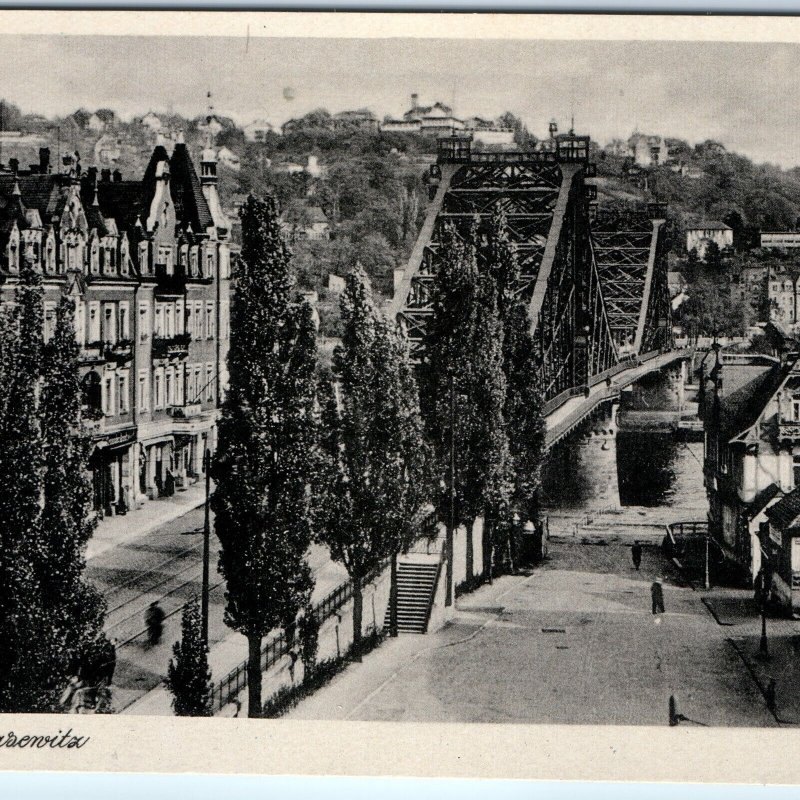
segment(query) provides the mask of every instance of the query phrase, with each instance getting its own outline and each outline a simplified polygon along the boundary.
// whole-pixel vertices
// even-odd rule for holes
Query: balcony
[[[81,345],[78,359],[80,364],[99,364],[105,362],[105,343],[98,341],[94,341]]]
[[[197,402],[180,405],[174,405],[169,407],[168,410],[169,415],[177,419],[192,419],[201,416],[203,411],[201,403]]]
[[[781,418],[779,422],[779,437],[781,440],[800,441],[800,420],[785,419]]]
[[[133,344],[131,340],[125,339],[114,343],[106,342],[105,347],[105,359],[108,361],[113,361],[120,365],[129,362],[133,357]]]
[[[152,359],[181,359],[187,357],[189,345],[191,340],[191,335],[185,333],[166,338],[162,337],[154,337],[152,345]]]

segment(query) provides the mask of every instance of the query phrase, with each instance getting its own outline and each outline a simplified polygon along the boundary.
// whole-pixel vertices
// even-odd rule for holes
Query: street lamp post
[[[706,533],[705,540],[705,567],[704,586],[705,590],[709,590],[710,588],[709,554],[709,535],[710,534]]]
[[[205,493],[203,539],[202,597],[201,608],[202,630],[202,636],[204,644],[208,649],[209,641],[209,587],[210,535],[210,478],[211,456],[210,449],[206,448],[203,459],[205,474]]]

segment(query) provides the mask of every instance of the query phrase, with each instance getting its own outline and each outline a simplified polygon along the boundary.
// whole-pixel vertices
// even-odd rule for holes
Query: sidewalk
[[[775,718],[779,724],[791,726],[800,725],[800,622],[787,618],[768,616],[766,622],[768,655],[765,659],[760,652],[761,624],[760,610],[754,600],[752,590],[717,588],[705,593],[703,600],[719,626],[725,630],[728,640],[745,666],[758,689],[766,699],[767,688],[771,680],[775,680],[775,697],[776,701]]]
[[[86,555],[87,561],[113,548],[145,535],[166,524],[203,505],[205,498],[205,486],[202,482],[189,487],[183,491],[177,491],[172,497],[149,501],[143,506],[124,515],[108,517],[100,521],[88,545]]]

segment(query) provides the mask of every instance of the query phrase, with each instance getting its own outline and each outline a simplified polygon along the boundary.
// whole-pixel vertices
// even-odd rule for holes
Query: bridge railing
[[[542,415],[546,417],[553,412],[570,399],[576,397],[584,395],[587,387],[583,386],[573,387],[563,391],[543,404],[542,409]]]

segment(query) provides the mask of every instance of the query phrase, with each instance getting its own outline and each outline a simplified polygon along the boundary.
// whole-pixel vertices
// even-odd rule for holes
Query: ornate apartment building
[[[96,509],[105,514],[123,513],[202,478],[204,449],[215,447],[217,415],[227,378],[225,369],[228,341],[230,261],[229,223],[222,211],[217,191],[216,154],[210,147],[202,151],[199,177],[185,145],[180,138],[171,153],[159,142],[141,180],[124,180],[119,172],[84,170],[73,160],[62,173],[50,172],[49,151],[42,149],[39,166],[0,174],[0,300],[12,301],[22,261],[29,258],[43,274],[45,290],[45,336],[51,335],[58,300],[64,292],[74,298],[76,334],[80,349],[84,410],[95,444],[90,460]]]

